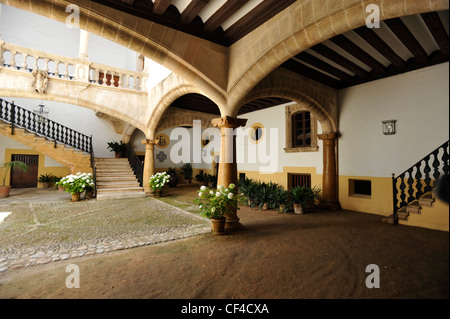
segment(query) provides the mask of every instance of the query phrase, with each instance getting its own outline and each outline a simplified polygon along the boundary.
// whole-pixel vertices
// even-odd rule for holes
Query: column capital
[[[142,139],[142,144],[148,145],[152,145],[153,146],[158,144],[159,143],[159,139],[153,139],[155,140],[149,139],[144,139],[143,141]]]
[[[317,137],[321,140],[335,140],[339,137],[339,133],[337,132],[328,132],[321,134],[317,134]]]
[[[228,116],[223,116],[225,117],[214,119],[212,120],[212,124],[214,127],[225,128],[235,128],[243,126],[245,126],[248,120],[246,119],[241,119]]]

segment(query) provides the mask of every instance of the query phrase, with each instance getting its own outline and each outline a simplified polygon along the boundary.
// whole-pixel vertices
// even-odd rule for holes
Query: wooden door
[[[12,161],[21,161],[28,165],[28,169],[27,172],[24,172],[15,168],[11,169],[11,186],[14,188],[28,188],[37,187],[38,171],[39,155],[30,155],[12,154]]]

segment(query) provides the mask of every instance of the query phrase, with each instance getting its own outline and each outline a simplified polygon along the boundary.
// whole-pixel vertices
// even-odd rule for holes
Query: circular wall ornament
[[[170,139],[169,136],[163,133],[160,133],[156,135],[156,139],[159,139],[159,141],[156,145],[158,148],[163,149],[168,147],[170,143]]]
[[[265,130],[263,125],[260,123],[254,123],[251,127],[249,131],[249,138],[251,142],[255,143],[259,143],[263,138],[265,134]]]
[[[161,163],[165,161],[166,158],[167,160],[167,155],[162,151],[160,151],[156,156],[156,157]]]

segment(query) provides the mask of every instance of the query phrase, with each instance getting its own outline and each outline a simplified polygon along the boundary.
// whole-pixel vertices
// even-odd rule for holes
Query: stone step
[[[136,187],[116,188],[102,188],[98,189],[98,193],[116,192],[126,192],[139,191],[143,191],[143,188],[142,188],[138,186],[137,187],[135,186]]]
[[[132,176],[129,175],[125,176],[100,176],[96,175],[98,183],[99,182],[103,182],[116,181],[116,182],[121,181],[137,181],[137,179],[134,175]]]
[[[116,199],[135,198],[143,198],[147,196],[143,190],[139,191],[125,191],[125,190],[121,192],[105,192],[97,191],[97,200],[107,200]]]
[[[416,200],[406,206],[406,212],[409,213],[413,213],[420,214],[421,210],[421,208],[418,200]]]
[[[430,193],[423,195],[419,200],[419,205],[422,206],[432,207],[433,203],[435,200],[434,196]]]
[[[109,181],[104,181],[102,182],[97,182],[97,187],[100,189],[119,188],[126,188],[130,187],[131,188],[136,187],[140,187],[138,182],[136,181],[127,181],[123,182],[113,181],[107,182]]]

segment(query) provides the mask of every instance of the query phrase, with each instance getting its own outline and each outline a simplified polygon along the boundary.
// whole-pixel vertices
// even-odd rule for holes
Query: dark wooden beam
[[[172,2],[172,0],[155,0],[154,3],[153,12],[157,15],[163,15],[169,6]]]
[[[265,0],[249,12],[243,17],[225,31],[225,38],[229,43],[233,43],[240,39],[263,23],[271,18],[289,6],[297,0],[285,0],[281,1],[277,0]]]
[[[330,60],[333,61],[348,70],[353,73],[358,77],[362,78],[366,78],[369,76],[369,72],[368,72],[356,64],[344,57],[328,47],[323,44],[318,44],[310,49],[316,52]]]
[[[390,46],[383,41],[373,30],[364,26],[354,30],[360,37],[368,43],[374,48],[388,60],[389,60],[394,67],[398,68],[402,68],[406,66],[406,64],[404,60],[392,50]]]
[[[343,35],[338,35],[331,39],[330,40],[334,43],[365,64],[373,69],[377,73],[384,73],[387,71],[385,66],[366,52],[351,41]]]
[[[440,18],[437,12],[430,12],[421,14],[421,16],[433,36],[441,51],[444,56],[447,56],[449,53],[449,38]]]
[[[403,22],[400,18],[395,18],[393,19],[385,20],[384,22],[395,35],[419,62],[423,63],[427,61],[428,57],[426,52],[418,41],[408,28]]]
[[[296,56],[296,58],[305,62],[338,78],[342,80],[350,81],[354,78],[349,74],[341,70],[336,68],[324,61],[304,51],[305,52],[303,52]]]
[[[307,66],[301,63],[291,59],[282,64],[281,67],[311,79],[328,86],[333,88],[337,88],[342,84],[337,80],[326,75]]]
[[[197,24],[192,23],[188,25],[179,23],[181,16],[175,6],[171,5],[169,6],[163,15],[157,15],[153,13],[153,9],[154,3],[150,0],[135,0],[132,6],[124,4],[119,0],[90,0],[112,8],[156,23],[157,23],[167,27],[187,33],[212,42],[225,46],[230,45],[226,43],[223,32],[210,33],[206,33],[203,29],[203,23]]]
[[[188,6],[186,8],[181,15],[180,23],[187,24],[191,23],[198,14],[210,1],[211,0],[192,0]]]
[[[204,29],[206,32],[211,33],[215,31],[225,21],[230,17],[239,9],[250,0],[229,0],[218,10],[205,22]]]

